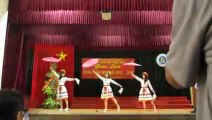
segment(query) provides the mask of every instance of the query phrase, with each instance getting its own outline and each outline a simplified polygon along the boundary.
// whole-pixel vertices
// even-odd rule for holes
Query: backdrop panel
[[[43,87],[46,74],[49,70],[50,64],[49,62],[44,62],[42,59],[42,58],[47,57],[54,57],[58,58],[61,53],[65,54],[67,56],[58,63],[57,64],[57,71],[59,71],[61,69],[65,69],[67,73],[66,74],[67,77],[73,77],[74,73],[74,47],[72,46],[49,46],[41,45],[37,45],[35,46],[34,59],[33,71],[32,80],[32,88],[30,100],[30,107],[34,107],[33,108],[37,107],[41,107],[41,105],[43,102],[45,97],[42,91],[42,87]],[[69,97],[69,101],[70,103],[73,96],[74,91],[73,87],[74,83],[72,82],[68,82],[64,85],[66,85],[68,92]]]
[[[112,80],[113,79],[133,79],[131,73],[134,73],[134,70],[135,66],[132,66],[124,65],[125,63],[129,63],[133,62],[134,64],[134,58],[82,58],[82,71],[81,74],[83,79],[93,79],[98,78],[93,74],[93,70],[94,70],[102,76],[107,72],[110,72]],[[85,64],[91,61],[92,60],[96,60],[94,59],[98,60],[97,64],[94,65],[90,67],[84,67],[83,65],[87,65]]]
[[[80,61],[84,58],[99,58],[103,59],[107,58],[117,58],[134,59],[134,62],[139,64],[142,66],[134,66],[135,70],[135,74],[139,76],[140,77],[142,77],[142,72],[146,71],[147,72],[149,73],[149,78],[153,87],[156,92],[158,96],[186,96],[190,97],[190,94],[189,89],[178,90],[173,88],[173,87],[168,84],[165,78],[165,72],[164,67],[160,67],[156,62],[156,59],[159,54],[168,52],[165,49],[164,51],[156,50],[157,51],[152,50],[146,51],[148,50],[138,50],[140,51],[134,50],[120,50],[114,49],[102,50],[98,49],[100,50],[82,50],[80,51],[76,50],[75,59],[75,76],[79,78],[83,77],[81,72],[83,68],[81,67],[82,65],[82,61]],[[75,97],[99,97],[101,94],[102,87],[103,85],[101,80],[94,78],[87,79],[83,78],[81,81],[80,86],[76,87],[74,93],[75,93]],[[116,85],[111,84],[115,96],[138,96],[139,92],[141,86],[139,82],[133,79],[126,78],[118,79],[114,79],[124,87],[123,95],[119,95],[118,91],[120,87],[114,86]]]

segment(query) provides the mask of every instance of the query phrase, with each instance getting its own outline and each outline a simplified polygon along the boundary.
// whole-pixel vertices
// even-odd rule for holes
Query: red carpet
[[[176,97],[178,96],[174,97],[165,96],[163,97],[157,97],[156,101],[155,102],[157,108],[160,109],[167,109],[192,108],[192,106],[190,102],[187,97],[181,97],[183,96]],[[97,109],[104,108],[103,101],[98,97],[75,97],[72,102],[71,107],[71,108],[77,108],[82,109],[80,108]],[[118,101],[122,109],[123,108],[125,109],[130,108],[135,108],[139,109],[142,108],[142,103],[139,103],[137,97],[117,97],[117,101]],[[109,101],[109,108],[115,108],[115,105],[111,102],[113,101]],[[147,109],[152,108],[152,105],[149,103],[147,103]]]

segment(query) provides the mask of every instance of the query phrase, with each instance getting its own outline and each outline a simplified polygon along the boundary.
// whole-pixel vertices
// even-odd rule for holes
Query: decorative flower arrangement
[[[46,95],[46,99],[44,100],[43,104],[42,104],[44,108],[51,109],[58,108],[59,104],[56,99],[58,84],[58,80],[51,71],[48,71],[46,75],[45,85],[43,86],[42,90],[45,95]],[[56,69],[57,66],[56,63],[52,63],[51,65],[53,69]]]

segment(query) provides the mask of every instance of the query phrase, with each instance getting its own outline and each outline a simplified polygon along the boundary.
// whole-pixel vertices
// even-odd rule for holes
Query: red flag
[[[37,45],[35,46],[34,59],[33,72],[32,81],[32,85],[30,101],[30,107],[40,107],[43,102],[45,97],[43,93],[42,88],[44,86],[44,82],[46,75],[46,74],[49,70],[50,64],[51,63],[43,61],[42,58],[49,57],[54,57],[62,60],[58,63],[57,64],[57,70],[59,73],[60,69],[65,69],[66,71],[66,76],[69,77],[73,78],[74,76],[74,47],[72,46],[49,46],[41,45]],[[70,102],[73,97],[73,93],[74,95],[73,88],[73,82],[68,82],[65,84],[68,92]]]

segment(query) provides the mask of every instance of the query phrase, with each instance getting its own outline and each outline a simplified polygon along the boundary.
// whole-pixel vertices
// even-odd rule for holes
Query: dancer
[[[114,103],[116,105],[118,112],[120,109],[120,107],[118,103],[113,94],[112,87],[111,89],[110,83],[112,83],[120,87],[119,93],[121,94],[123,90],[122,85],[119,84],[110,78],[111,76],[112,75],[108,72],[105,73],[105,77],[100,76],[99,74],[94,71],[93,72],[99,79],[103,81],[103,87],[101,95],[101,99],[105,100],[104,101],[104,111],[106,112],[108,108],[108,99],[111,99]]]
[[[194,107],[192,111],[190,112],[192,113],[196,113],[196,103],[194,103]],[[198,87],[197,82],[194,87],[197,91]],[[196,97],[196,96],[195,95],[195,97]],[[193,99],[194,99],[194,98],[193,97]]]
[[[148,78],[148,74],[147,72],[143,72],[142,74],[143,78],[144,79],[140,78],[134,74],[132,72],[132,75],[135,79],[141,83],[141,88],[139,93],[139,97],[138,101],[143,103],[143,108],[146,109],[146,102],[149,102],[147,101],[151,102],[151,103],[156,111],[156,107],[154,102],[156,98],[156,95],[154,90]],[[150,90],[155,94],[151,95]]]
[[[79,79],[75,78],[71,78],[65,77],[66,70],[65,72],[65,70],[61,70],[59,75],[57,72],[55,72],[50,66],[50,69],[59,80],[59,85],[57,91],[57,99],[59,100],[60,104],[60,109],[58,110],[63,110],[63,99],[65,102],[66,106],[65,111],[68,111],[69,110],[68,99],[68,95],[67,90],[65,86],[65,82],[70,81],[76,81],[76,82],[79,86],[79,81],[80,83]]]

